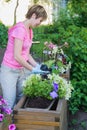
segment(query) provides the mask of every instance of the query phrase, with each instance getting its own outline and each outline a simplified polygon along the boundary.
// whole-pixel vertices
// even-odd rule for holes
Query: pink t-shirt
[[[25,27],[25,25],[21,22],[17,23],[16,25],[9,29],[8,34],[8,42],[6,50],[4,55],[3,62],[1,62],[7,66],[11,67],[12,68],[22,68],[22,64],[21,66],[14,58],[14,39],[17,38],[23,41],[22,52],[21,54],[23,58],[27,61],[28,59],[28,54],[29,54],[32,43],[33,33],[32,29],[28,29],[30,30],[30,32],[29,34]]]

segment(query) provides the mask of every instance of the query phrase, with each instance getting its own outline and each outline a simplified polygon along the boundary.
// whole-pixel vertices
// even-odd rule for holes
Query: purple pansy
[[[55,91],[51,91],[53,92],[50,92],[50,96],[54,99],[59,96],[58,95]]]
[[[0,122],[3,121],[4,117],[4,115],[0,113]]]
[[[9,126],[9,130],[16,130],[16,128],[15,124],[10,124]]]
[[[57,92],[58,91],[58,87],[59,87],[57,83],[53,82],[53,86],[55,91]]]

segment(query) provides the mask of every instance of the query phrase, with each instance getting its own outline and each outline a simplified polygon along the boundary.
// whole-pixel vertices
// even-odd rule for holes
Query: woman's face
[[[35,13],[32,18],[31,26],[34,28],[35,27],[39,26],[43,20],[43,18],[42,17],[36,18],[36,17]]]
[[[34,27],[35,25],[35,27],[40,25],[42,21],[42,20],[41,16],[40,18],[35,19]]]

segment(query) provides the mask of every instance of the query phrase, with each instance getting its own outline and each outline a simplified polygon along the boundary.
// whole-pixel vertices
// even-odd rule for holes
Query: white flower
[[[66,71],[70,69],[71,67],[71,62],[69,62],[66,67]]]
[[[58,48],[59,47],[55,46],[52,51],[52,54],[56,54],[58,50]]]
[[[31,86],[33,82],[34,77],[36,80],[38,80],[36,79],[41,80],[41,78],[40,74],[36,74],[35,76],[35,74],[31,74],[31,75],[27,77],[25,81],[23,82],[23,86],[26,87],[27,85],[27,84]]]
[[[64,55],[64,53],[62,49],[60,49],[60,53]]]
[[[63,67],[60,67],[59,70],[59,72],[63,73],[67,70]]]

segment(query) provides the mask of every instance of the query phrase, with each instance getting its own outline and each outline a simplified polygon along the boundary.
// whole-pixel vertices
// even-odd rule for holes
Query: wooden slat
[[[18,129],[19,130],[55,130],[55,127],[53,126],[49,126],[37,125],[29,125],[25,124],[27,125],[21,124],[16,124],[16,126]]]
[[[51,126],[60,126],[60,123],[58,122],[52,122],[40,121],[35,121],[23,120],[17,120],[16,123],[21,124],[36,125],[40,125]]]
[[[44,121],[42,120],[47,121],[54,121],[55,119],[55,117],[49,116],[51,117],[47,116],[43,116],[37,115],[39,116],[29,115],[30,116],[26,115],[27,116],[23,115],[14,115],[15,120],[21,120],[19,119],[24,120],[35,120]]]
[[[25,111],[27,110],[23,111],[18,111],[18,112],[14,114],[14,116],[17,115],[22,115],[26,117],[27,116],[34,116],[35,117],[39,115],[40,116],[54,117],[59,117],[60,115],[60,113],[59,113],[61,109],[61,107],[58,106],[59,109],[60,107],[60,110],[56,111],[57,112],[49,111],[51,112],[47,111],[48,112],[41,111],[43,112],[39,111],[41,112],[37,111]]]

